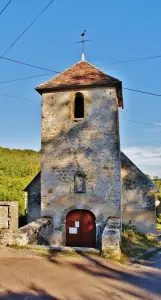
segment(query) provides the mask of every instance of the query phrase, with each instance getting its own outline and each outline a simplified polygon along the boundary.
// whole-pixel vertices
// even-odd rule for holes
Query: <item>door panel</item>
[[[84,210],[74,210],[70,212],[69,212],[66,218],[66,244],[67,246],[84,247],[96,247],[96,232],[95,221],[95,217],[90,211]]]
[[[75,222],[79,222],[79,226],[80,224],[80,212],[79,210],[75,210],[68,213],[66,220],[66,245],[68,246],[79,247],[81,243],[81,238],[80,227],[78,228],[75,227]],[[75,231],[77,231],[77,233],[71,233],[71,228],[75,228]]]
[[[96,247],[96,234],[95,223],[95,219],[93,215],[89,212],[84,210],[85,211],[82,211],[82,230],[82,246],[85,247]]]

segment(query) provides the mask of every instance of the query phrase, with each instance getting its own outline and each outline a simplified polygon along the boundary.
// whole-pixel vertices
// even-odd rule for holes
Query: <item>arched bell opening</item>
[[[77,94],[76,92],[74,103],[74,118],[76,119],[80,119],[84,118],[84,97],[82,93],[78,92]]]

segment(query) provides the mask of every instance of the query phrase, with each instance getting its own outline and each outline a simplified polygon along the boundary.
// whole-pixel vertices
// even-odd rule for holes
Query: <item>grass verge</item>
[[[147,235],[139,232],[135,226],[124,225],[123,228],[122,235],[121,250],[123,254],[124,255],[128,257],[126,258],[132,258],[140,255],[145,253],[148,249],[161,246],[161,242],[159,242],[155,236],[151,235]]]
[[[21,246],[17,244],[10,244],[12,245],[7,244],[6,247],[8,247],[19,250],[26,249],[27,250],[31,250],[31,246],[27,245],[25,246]]]

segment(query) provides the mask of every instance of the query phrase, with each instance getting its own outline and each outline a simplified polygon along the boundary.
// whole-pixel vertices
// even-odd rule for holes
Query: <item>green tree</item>
[[[19,215],[24,215],[24,189],[38,172],[39,172],[40,168],[40,153],[32,150],[24,150],[12,149],[4,148],[0,147],[0,200],[3,201],[7,200],[8,201],[14,200],[18,200],[19,204]]]

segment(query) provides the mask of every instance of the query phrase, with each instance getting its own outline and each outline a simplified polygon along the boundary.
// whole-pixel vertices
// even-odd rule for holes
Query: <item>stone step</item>
[[[60,246],[56,246],[52,245],[48,246],[42,245],[30,245],[30,247],[32,247],[34,249],[46,250],[47,252],[47,250],[55,252],[63,252],[61,253],[69,252],[82,253],[99,254],[99,250],[95,248],[81,247],[74,247]]]

